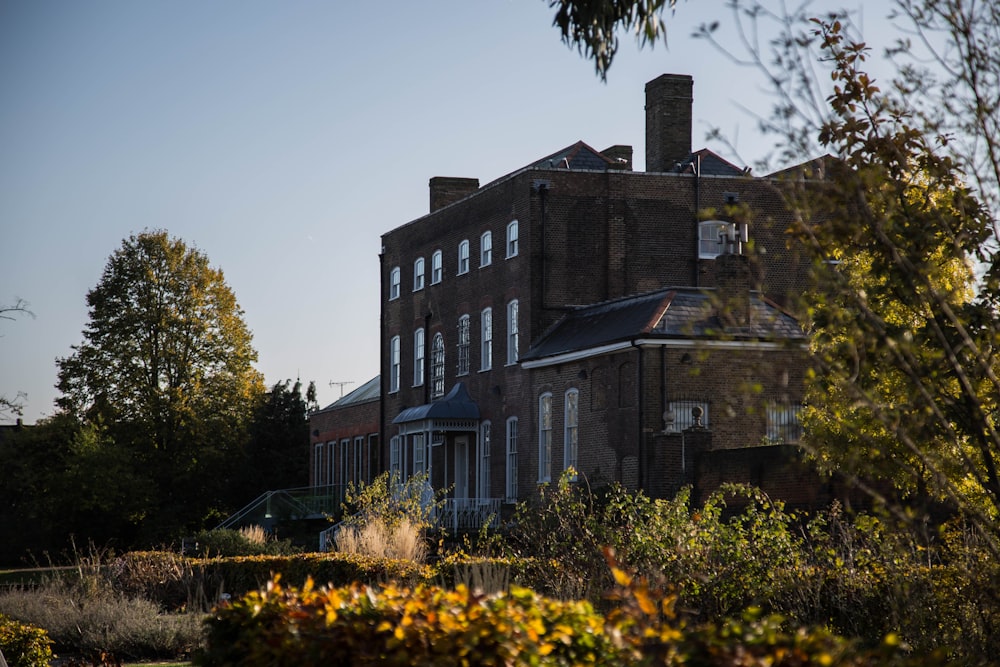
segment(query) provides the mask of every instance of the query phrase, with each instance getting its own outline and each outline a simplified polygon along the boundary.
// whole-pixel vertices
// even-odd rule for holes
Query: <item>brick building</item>
[[[646,84],[646,172],[633,171],[631,146],[614,146],[599,152],[581,141],[485,185],[468,178],[431,178],[430,213],[382,235],[379,425],[368,440],[380,444],[374,469],[429,473],[434,487],[450,488],[449,509],[466,519],[529,496],[538,483],[555,480],[568,465],[593,480],[616,481],[663,496],[692,481],[691,448],[730,449],[796,441],[805,361],[804,339],[796,321],[782,309],[804,284],[805,270],[785,239],[790,216],[773,179],[756,177],[705,149],[691,152],[692,78],[668,73]],[[362,432],[343,414],[349,436],[314,427],[314,465],[330,440],[353,442]],[[357,470],[348,454],[343,469],[331,469],[329,478],[312,478],[348,481]],[[314,424],[331,416],[325,411],[314,416]]]

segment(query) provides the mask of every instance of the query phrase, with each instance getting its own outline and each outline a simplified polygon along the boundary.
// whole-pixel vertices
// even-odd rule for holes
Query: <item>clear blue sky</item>
[[[729,18],[724,2],[681,2],[669,23],[669,48],[637,50],[628,36],[605,84],[594,75],[592,64],[561,43],[546,0],[452,0],[429,2],[375,2],[240,0],[0,0],[0,305],[25,298],[36,317],[0,322],[0,395],[28,394],[24,418],[29,424],[54,412],[56,358],[70,355],[87,321],[86,292],[97,284],[108,257],[127,236],[145,229],[164,229],[203,251],[224,274],[245,313],[268,385],[289,378],[316,381],[322,405],[341,396],[329,382],[350,382],[347,392],[378,374],[379,235],[428,212],[428,180],[435,176],[477,177],[483,184],[581,139],[599,150],[614,144],[632,144],[637,169],[644,168],[644,83],[667,71],[694,75],[695,149],[706,145],[742,164],[759,159],[769,147],[740,105],[767,112],[763,82],[688,35],[702,21]],[[718,126],[737,142],[740,157],[702,139],[711,126]]]

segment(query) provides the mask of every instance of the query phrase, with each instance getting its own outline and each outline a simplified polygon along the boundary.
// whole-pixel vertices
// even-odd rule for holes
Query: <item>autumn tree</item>
[[[220,504],[228,463],[245,441],[254,408],[264,390],[261,375],[252,367],[257,357],[242,312],[221,271],[211,267],[205,254],[162,231],[146,231],[124,240],[121,247],[111,255],[98,285],[87,293],[89,320],[83,332],[84,342],[73,348],[73,355],[58,360],[58,404],[64,411],[101,429],[102,437],[128,453],[137,469],[151,480],[153,509],[164,525],[188,524]]]

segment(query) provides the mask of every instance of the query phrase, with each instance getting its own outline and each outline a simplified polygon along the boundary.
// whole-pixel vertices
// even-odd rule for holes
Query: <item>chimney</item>
[[[432,177],[429,182],[430,196],[430,212],[434,212],[471,194],[479,188],[479,180],[472,178],[450,177]]]
[[[715,260],[717,308],[719,317],[726,328],[735,327],[749,327],[752,322],[752,313],[750,296],[751,286],[751,271],[748,255],[728,253],[717,256]]]
[[[602,151],[602,155],[615,162],[611,169],[630,171],[632,170],[632,162],[633,150],[632,146],[626,145],[614,145]]]
[[[664,74],[646,84],[646,172],[665,172],[674,171],[676,164],[691,154],[692,128],[693,81],[690,75]]]

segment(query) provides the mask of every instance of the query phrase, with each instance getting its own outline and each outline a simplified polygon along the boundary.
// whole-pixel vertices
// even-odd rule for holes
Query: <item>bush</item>
[[[51,649],[52,642],[45,631],[38,627],[20,622],[0,615],[0,650],[10,667],[48,667],[53,657]]]
[[[377,518],[373,518],[358,526],[348,525],[341,527],[334,540],[337,552],[410,561],[421,563],[426,560],[428,550],[421,529],[405,518],[395,525],[391,525]]]
[[[194,538],[196,545],[196,554],[202,557],[223,557],[269,555],[289,555],[297,551],[292,545],[290,540],[278,540],[271,536],[261,526],[248,526],[238,530],[230,529],[217,529],[200,531]]]

